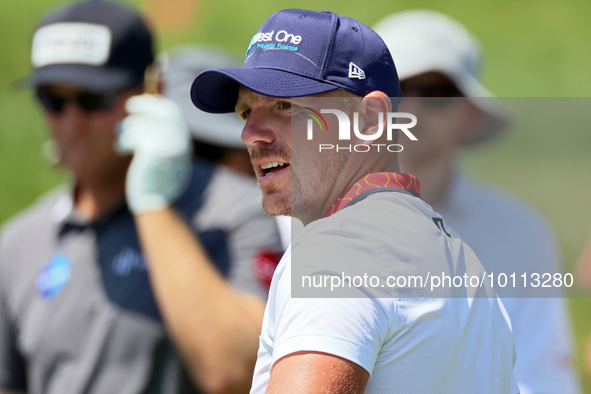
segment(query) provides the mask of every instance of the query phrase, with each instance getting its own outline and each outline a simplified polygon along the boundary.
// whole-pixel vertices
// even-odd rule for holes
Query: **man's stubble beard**
[[[276,192],[262,190],[263,194],[262,203],[263,209],[268,215],[273,216],[278,216],[282,215],[287,216],[291,216],[291,190],[286,192],[286,196],[282,196],[280,199],[278,196],[271,196]]]
[[[263,194],[262,203],[263,209],[269,216],[277,216],[282,215],[291,216],[291,190],[283,193],[287,196],[275,196],[272,194],[281,193],[281,191],[271,188],[264,188],[259,185],[260,188]],[[291,150],[285,146],[274,144],[269,145],[262,145],[254,147],[249,147],[249,153],[251,162],[257,159],[261,159],[269,157],[278,157],[288,163],[291,163]],[[260,169],[253,167],[253,169],[257,178],[260,177]]]
[[[294,168],[298,169],[297,159],[293,160],[292,156],[291,169],[291,179],[290,190],[281,192],[274,189],[261,189],[263,193],[263,208],[268,215],[275,216],[282,215],[294,217],[300,219],[305,218],[319,209],[319,204],[324,201],[317,201],[324,188],[331,184],[340,168],[342,160],[329,160],[318,157],[314,160],[312,159],[308,161],[308,165],[300,169],[300,175],[294,175]],[[273,195],[277,193],[282,193],[282,196]]]
[[[299,175],[294,176],[292,171],[291,194],[291,216],[303,220],[309,220],[311,216],[317,217],[325,212],[319,212],[332,190],[332,186],[339,172],[342,168],[346,158],[344,154],[337,154],[322,156],[320,153],[307,160],[306,166],[302,165],[302,171],[299,171]],[[297,158],[296,161],[295,159],[297,169]],[[303,170],[306,168],[310,170]]]
[[[290,163],[291,179],[290,190],[279,191],[271,188],[265,189],[261,188],[263,195],[262,203],[264,212],[272,216],[286,215],[303,220],[311,216],[316,217],[325,213],[318,211],[325,202],[340,171],[342,171],[347,160],[346,152],[331,154],[327,152],[308,155],[305,159],[303,154],[300,165],[297,158],[292,155],[293,150],[283,146],[267,145],[249,149],[251,160],[272,156],[278,156]],[[317,147],[308,145],[306,140],[306,145],[298,146],[295,150],[308,152]]]

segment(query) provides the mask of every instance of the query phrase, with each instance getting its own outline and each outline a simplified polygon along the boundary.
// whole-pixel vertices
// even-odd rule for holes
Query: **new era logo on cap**
[[[348,77],[352,79],[354,78],[361,79],[365,79],[365,73],[360,67],[356,65],[352,62],[350,62],[349,67],[349,72]]]

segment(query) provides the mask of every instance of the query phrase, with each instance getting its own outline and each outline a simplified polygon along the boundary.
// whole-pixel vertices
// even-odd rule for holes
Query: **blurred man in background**
[[[465,146],[485,142],[508,126],[508,120],[493,102],[491,96],[479,82],[482,59],[481,49],[475,38],[458,22],[445,15],[430,11],[408,11],[391,15],[378,22],[375,29],[383,38],[396,62],[403,95],[400,111],[413,113],[420,120],[415,129],[418,141],[410,141],[402,134],[400,143],[405,147],[400,157],[403,170],[417,176],[421,183],[422,196],[466,241],[474,250],[488,272],[560,272],[561,264],[554,237],[546,221],[529,205],[513,197],[474,180],[459,167],[458,162],[461,149]],[[579,393],[580,389],[574,365],[574,354],[567,306],[564,299],[504,298],[503,302],[511,319],[516,342],[517,362],[514,371],[522,393]]]
[[[274,220],[259,209],[260,192],[247,180],[197,159],[191,162],[190,138],[180,111],[174,103],[157,95],[142,95],[145,69],[153,62],[152,36],[138,13],[113,2],[95,0],[62,7],[45,17],[34,34],[32,56],[34,68],[33,84],[61,161],[71,172],[71,186],[56,190],[4,226],[0,236],[0,393],[12,392],[41,393],[236,393],[248,391],[255,360],[267,286],[255,277],[253,266],[261,255],[281,250]],[[182,239],[171,233],[160,233],[153,246],[145,222],[152,212],[171,210],[189,231]],[[114,152],[115,129],[149,147],[133,157]],[[141,169],[144,164],[157,172],[175,175],[164,197],[151,192],[161,186]],[[179,240],[193,244],[198,252],[188,256],[179,256],[174,248],[160,252],[159,245],[172,245]],[[159,159],[170,149],[180,153],[182,164]],[[153,135],[164,132],[166,143],[155,145]],[[117,141],[117,152],[130,153],[123,143],[131,140]]]
[[[164,55],[164,94],[180,106],[193,140],[193,151],[195,156],[214,164],[222,165],[244,175],[248,176],[252,182],[256,181],[246,144],[242,140],[240,136],[245,123],[235,113],[218,116],[213,116],[196,108],[191,101],[189,91],[195,76],[208,69],[219,68],[234,68],[242,66],[235,58],[220,49],[199,45],[179,47]],[[287,249],[292,237],[292,226],[296,232],[303,227],[299,221],[283,216],[275,217],[281,237],[283,249]],[[263,259],[257,261],[257,276],[269,284],[278,261],[274,258]],[[231,193],[240,193],[235,190]]]
[[[192,45],[176,48],[166,53],[162,58],[163,67],[164,95],[178,104],[181,109],[193,140],[193,149],[194,155],[212,163],[223,165],[248,176],[254,177],[249,155],[245,145],[240,136],[244,123],[235,113],[216,117],[196,109],[190,99],[190,87],[195,75],[204,70],[219,67],[228,68],[239,67],[240,63],[231,55],[218,48],[200,45]]]

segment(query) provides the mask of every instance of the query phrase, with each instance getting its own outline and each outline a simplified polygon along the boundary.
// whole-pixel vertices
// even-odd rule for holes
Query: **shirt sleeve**
[[[268,292],[272,277],[282,255],[281,242],[276,222],[273,217],[266,215],[261,209],[245,219],[231,231],[228,237],[228,245],[230,250],[231,266],[228,279],[234,288],[267,299]]]
[[[275,302],[272,313],[276,324],[273,328],[273,364],[289,354],[302,351],[310,351],[326,353],[346,359],[362,367],[371,375],[384,342],[391,336],[395,325],[396,298],[376,298],[361,290],[352,289],[357,294],[347,293],[348,298],[332,297],[298,298],[292,296],[292,275],[298,278],[299,269],[292,272],[292,264],[305,264],[309,273],[313,276],[323,277],[329,272],[338,272],[333,269],[326,269],[328,254],[344,259],[363,258],[359,253],[361,249],[350,243],[337,248],[320,248],[315,246],[327,243],[332,236],[320,236],[313,239],[313,245],[295,245],[296,249],[305,250],[305,254],[299,256],[294,260],[294,246],[292,245],[289,263],[273,288],[276,289]]]
[[[278,317],[273,358],[273,363],[290,354],[301,351],[310,351],[326,353],[346,359],[364,368],[371,375],[379,353],[387,334],[388,317],[376,300],[367,298],[347,299],[343,298],[329,299],[316,298],[312,299],[297,298],[291,298],[281,304],[281,312]]]
[[[16,345],[17,336],[15,327],[11,319],[8,307],[7,290],[7,285],[6,281],[8,274],[6,271],[6,250],[4,237],[0,237],[0,389],[7,390],[16,390],[25,391],[27,387],[26,382],[25,362]]]

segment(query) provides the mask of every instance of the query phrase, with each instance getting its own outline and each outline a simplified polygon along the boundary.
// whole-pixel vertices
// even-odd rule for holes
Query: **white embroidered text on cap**
[[[72,63],[94,65],[98,66],[106,63],[109,57],[112,35],[110,29],[103,25],[84,23],[57,23],[40,28],[34,35],[32,51],[32,62],[34,67],[41,67],[52,64]]]

